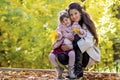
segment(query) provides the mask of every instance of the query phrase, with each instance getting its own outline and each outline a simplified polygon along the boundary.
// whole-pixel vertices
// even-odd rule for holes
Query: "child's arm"
[[[81,37],[85,37],[87,34],[86,30],[82,28],[81,27],[79,24],[80,28],[80,32],[77,34]],[[86,24],[83,24],[83,28],[84,26]]]
[[[61,32],[58,31],[58,35],[55,42],[52,44],[52,48],[54,49],[59,47],[61,45],[62,41],[62,36]]]
[[[85,37],[86,35],[86,31],[85,30],[81,28],[79,33],[76,33],[81,37]]]
[[[71,31],[68,32],[64,30],[63,32],[62,30],[62,34],[64,38],[68,38],[69,40],[69,37],[73,36],[73,32],[72,31],[70,32]]]
[[[58,40],[56,41],[52,44],[52,48],[55,49],[59,47],[61,46],[59,45],[61,45],[63,40]]]

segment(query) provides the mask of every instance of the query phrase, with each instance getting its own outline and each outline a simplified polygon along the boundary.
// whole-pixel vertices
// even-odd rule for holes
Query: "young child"
[[[68,14],[66,13],[68,12],[63,12],[62,11],[61,16],[59,19],[61,23],[60,24],[58,28],[57,27],[58,35],[59,35],[56,41],[53,45],[53,49],[54,49],[61,45],[62,47],[62,45],[66,45],[70,48],[68,49],[73,49],[72,41],[68,39],[69,36],[73,36],[77,34],[78,35],[81,37],[84,37],[86,34],[85,30],[83,30],[79,24],[77,23],[79,22],[74,22],[71,26],[71,21]]]
[[[64,69],[57,64],[56,59],[55,59],[57,54],[61,52],[61,53],[64,52],[65,52],[66,56],[67,54],[69,58],[68,63],[69,77],[71,78],[75,78],[76,77],[74,73],[74,69],[75,57],[75,53],[72,46],[72,41],[71,41],[68,39],[67,38],[68,35],[72,35],[74,34],[70,32],[72,32],[71,27],[71,21],[68,14],[66,13],[68,12],[61,12],[59,18],[60,24],[58,28],[57,29],[58,33],[58,37],[54,44],[53,45],[53,49],[49,55],[49,58],[51,62],[55,67],[57,72],[57,79],[62,79],[62,73]],[[65,51],[61,49],[62,44],[63,45],[68,45],[72,48],[69,48],[70,50]]]

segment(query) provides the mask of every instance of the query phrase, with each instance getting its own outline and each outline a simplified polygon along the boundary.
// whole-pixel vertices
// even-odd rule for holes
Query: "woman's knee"
[[[91,58],[89,58],[89,61],[86,67],[89,67],[93,65],[94,63],[95,65],[95,60],[94,60]]]

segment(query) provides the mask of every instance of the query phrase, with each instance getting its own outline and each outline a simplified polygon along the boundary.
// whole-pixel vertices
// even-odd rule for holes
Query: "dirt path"
[[[43,70],[44,69],[32,69],[18,68],[0,68],[0,80],[55,80],[56,74],[55,75],[55,70],[51,70],[47,69]],[[120,80],[120,74],[118,73],[107,73],[93,72],[84,72],[84,77],[88,78],[86,79],[89,80]],[[64,77],[67,75],[66,70],[63,74]]]

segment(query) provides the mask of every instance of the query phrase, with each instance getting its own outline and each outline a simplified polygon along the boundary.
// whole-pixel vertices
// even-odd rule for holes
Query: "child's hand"
[[[73,29],[74,34],[75,33],[80,33],[80,29],[75,27]]]
[[[56,37],[57,40],[60,40],[62,37],[62,35],[59,31],[58,34]]]

